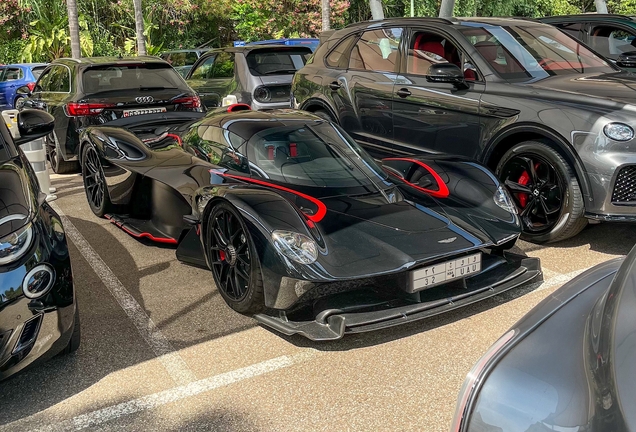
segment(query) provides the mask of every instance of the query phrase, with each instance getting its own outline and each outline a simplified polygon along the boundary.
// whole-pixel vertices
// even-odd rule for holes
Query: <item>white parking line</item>
[[[58,432],[75,431],[93,427],[124,416],[152,409],[222,387],[288,367],[305,361],[319,354],[317,350],[307,349],[296,354],[282,356],[239,369],[207,378],[184,385],[108,407],[77,416],[67,420],[45,426],[34,431],[41,432]],[[20,426],[35,416],[24,419],[0,427],[0,431],[21,430]]]
[[[130,293],[126,289],[113,272],[106,264],[79,231],[56,204],[52,201],[51,205],[61,218],[67,235],[75,245],[85,259],[133,323],[142,337],[146,341],[176,384],[185,384],[193,381],[197,378],[188,367],[186,363]]]

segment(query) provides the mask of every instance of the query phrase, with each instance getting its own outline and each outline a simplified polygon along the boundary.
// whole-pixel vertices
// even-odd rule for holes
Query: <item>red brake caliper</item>
[[[226,259],[226,255],[224,251],[222,250],[220,250],[219,253],[221,261],[225,261]]]
[[[527,171],[523,171],[523,172],[518,180],[518,183],[525,186],[529,182],[530,178],[528,173]],[[518,196],[521,207],[523,208],[527,205],[528,194],[524,193],[518,193]],[[535,166],[535,170],[537,170],[540,164],[536,162]]]

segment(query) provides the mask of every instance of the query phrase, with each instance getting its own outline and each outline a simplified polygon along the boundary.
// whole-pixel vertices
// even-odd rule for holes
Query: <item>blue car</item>
[[[313,53],[318,46],[320,41],[316,38],[284,38],[282,39],[276,39],[252,42],[246,45],[266,45],[277,44],[293,46],[299,45],[306,46],[310,48]]]
[[[25,87],[31,92],[34,88],[36,82],[40,75],[47,65],[43,63],[31,63],[27,64],[13,64],[0,67],[0,107],[4,109],[11,109],[16,107],[16,102],[19,106],[19,100],[27,96],[25,91],[17,92],[18,89]]]

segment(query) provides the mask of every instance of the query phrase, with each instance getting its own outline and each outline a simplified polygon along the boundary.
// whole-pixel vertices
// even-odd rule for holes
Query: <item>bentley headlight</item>
[[[31,245],[33,237],[33,228],[31,223],[28,224],[14,232],[0,239],[0,266],[9,264],[16,261],[24,255],[29,249]]]
[[[298,263],[305,264],[310,264],[316,261],[318,254],[318,249],[316,243],[312,239],[305,235],[299,233],[281,230],[277,230],[272,233],[272,240],[277,250],[285,256]]]
[[[606,136],[613,140],[618,141],[628,141],[634,138],[634,130],[629,125],[621,123],[609,123],[604,127],[603,131]]]
[[[494,195],[494,201],[496,205],[505,210],[513,214],[517,214],[517,209],[513,202],[512,198],[504,187],[499,186],[496,191]]]

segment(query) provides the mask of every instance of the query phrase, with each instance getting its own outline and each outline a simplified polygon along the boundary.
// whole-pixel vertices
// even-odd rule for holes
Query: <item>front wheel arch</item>
[[[304,102],[300,107],[300,109],[311,113],[322,110],[327,111],[331,118],[333,122],[338,123],[338,117],[334,111],[329,105],[329,104],[321,100],[322,99],[312,98]]]
[[[503,156],[509,149],[518,144],[528,141],[536,141],[541,142],[549,146],[559,153],[569,164],[574,170],[587,205],[592,204],[594,199],[589,178],[583,167],[583,164],[569,143],[560,136],[554,132],[534,127],[523,126],[518,128],[514,128],[504,133],[499,135],[493,139],[482,154],[481,162],[483,163],[494,172],[499,162]]]

